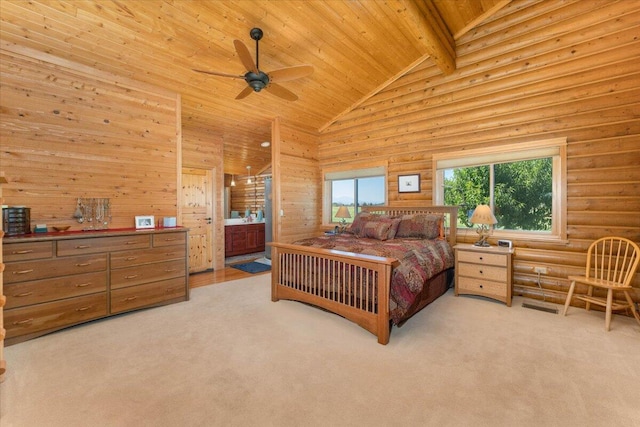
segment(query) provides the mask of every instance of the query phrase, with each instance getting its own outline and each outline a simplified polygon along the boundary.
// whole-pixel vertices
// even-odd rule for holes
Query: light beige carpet
[[[474,297],[455,297],[451,291],[392,333],[388,346],[379,345],[374,336],[342,318],[296,302],[270,302],[269,274],[192,290],[192,301],[130,314],[77,327],[6,348],[8,367],[5,382],[0,385],[0,426],[480,426],[575,426],[640,425],[640,328],[632,319],[615,316],[610,333],[604,331],[604,314],[573,308],[567,317],[521,308],[522,298],[515,298],[513,306]]]

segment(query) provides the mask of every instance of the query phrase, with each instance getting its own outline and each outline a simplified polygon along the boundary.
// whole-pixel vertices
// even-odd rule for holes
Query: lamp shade
[[[477,224],[492,225],[497,223],[497,220],[492,212],[490,207],[487,205],[478,205],[475,209],[470,219],[470,223]]]
[[[340,206],[338,210],[335,215],[336,218],[351,218],[350,212],[346,206]]]

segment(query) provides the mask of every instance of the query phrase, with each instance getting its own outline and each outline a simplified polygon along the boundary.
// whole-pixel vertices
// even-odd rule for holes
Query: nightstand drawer
[[[458,263],[458,274],[462,276],[487,280],[498,281],[506,283],[507,279],[507,268],[486,265],[476,264]]]
[[[465,277],[459,277],[457,285],[460,293],[470,293],[494,298],[499,297],[496,299],[503,299],[507,297],[507,287],[505,283],[494,282],[480,279]]]
[[[459,262],[501,266],[506,267],[507,263],[507,258],[502,254],[491,254],[479,252],[467,251],[462,250],[458,252],[458,258]]]

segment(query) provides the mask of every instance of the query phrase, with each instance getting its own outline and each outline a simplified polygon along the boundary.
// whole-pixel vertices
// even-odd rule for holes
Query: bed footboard
[[[280,243],[269,243],[272,247],[272,301],[283,299],[293,300],[308,303],[330,311],[344,317],[376,335],[380,344],[388,344],[390,331],[389,312],[389,292],[392,268],[399,263],[396,259]]]

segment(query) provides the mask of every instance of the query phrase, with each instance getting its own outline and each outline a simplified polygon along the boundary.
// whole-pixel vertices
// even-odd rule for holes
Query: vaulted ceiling
[[[249,164],[256,172],[270,162],[270,149],[261,147],[261,142],[270,140],[271,123],[276,115],[297,126],[314,130],[323,129],[352,107],[421,62],[433,61],[445,75],[455,70],[455,40],[512,0],[291,0],[190,1],[176,0],[91,1],[87,0],[2,0],[0,4],[0,39],[2,46],[19,45],[139,81],[157,85],[181,94],[183,128],[199,129],[223,138],[225,173],[243,174]],[[241,100],[234,99],[247,86],[243,80],[209,75],[193,71],[197,69],[240,75],[247,72],[234,47],[234,40],[243,41],[255,61],[255,43],[248,34],[253,27],[260,27],[265,34],[260,42],[259,68],[267,73],[273,70],[304,64],[312,65],[315,71],[310,76],[280,84],[298,96],[298,101],[286,101],[267,91],[253,93]]]

